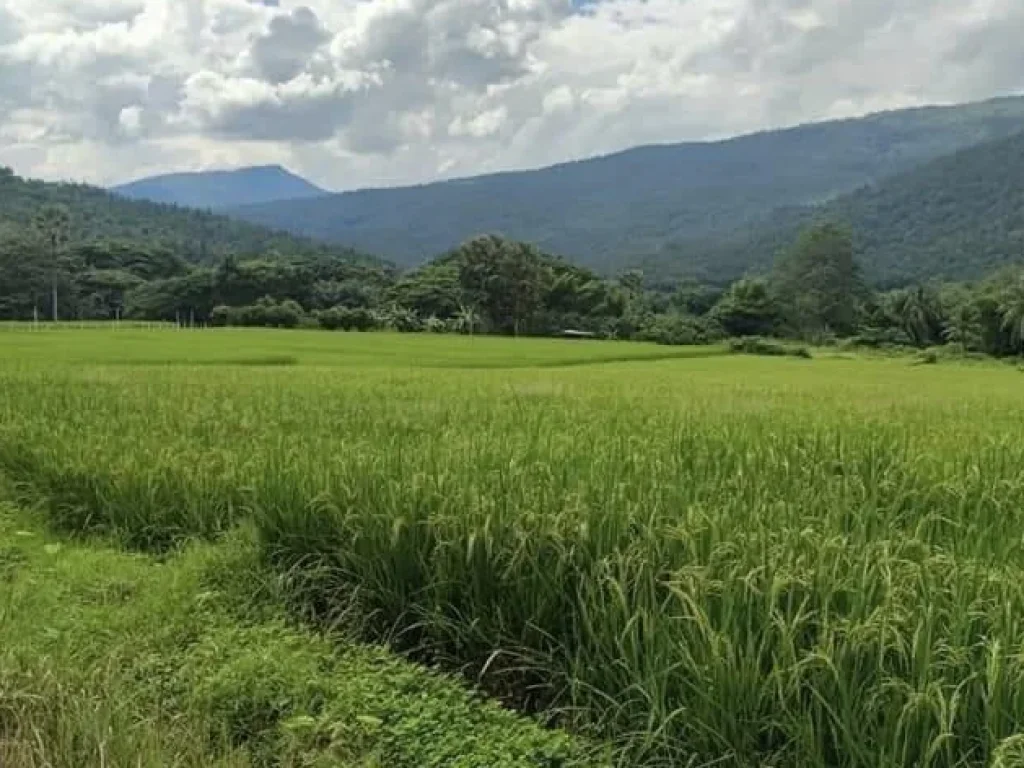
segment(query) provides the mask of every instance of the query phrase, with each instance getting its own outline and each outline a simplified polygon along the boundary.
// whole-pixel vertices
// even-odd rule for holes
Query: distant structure
[[[562,337],[570,339],[596,339],[598,334],[591,332],[569,329],[562,332]]]

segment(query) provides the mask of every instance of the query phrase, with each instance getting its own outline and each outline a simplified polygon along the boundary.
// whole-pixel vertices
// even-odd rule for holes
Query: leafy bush
[[[329,330],[349,330],[351,325],[350,320],[350,310],[344,307],[333,307],[317,313],[317,321],[320,327]]]
[[[845,346],[855,347],[878,348],[897,346],[909,346],[913,343],[909,336],[901,329],[894,327],[879,328],[867,327],[861,329],[859,333],[846,341]]]
[[[210,317],[210,324],[219,327],[223,327],[231,325],[233,308],[223,305],[218,305],[211,310]]]
[[[299,326],[302,322],[304,315],[302,308],[298,303],[292,300],[287,300],[276,302],[269,298],[265,298],[250,307],[242,315],[247,324],[268,327],[293,328]]]
[[[393,307],[382,314],[382,326],[392,329],[401,333],[415,333],[423,330],[423,323],[417,314],[410,310],[399,307]]]
[[[768,339],[757,337],[746,337],[739,339],[733,339],[730,343],[730,350],[735,354],[742,354],[781,357],[787,356],[808,359],[813,358],[808,347],[791,345]]]
[[[722,337],[721,329],[712,320],[679,313],[652,315],[649,323],[636,334],[637,339],[665,345],[688,346],[710,344]]]
[[[361,331],[366,331],[375,327],[377,322],[373,314],[368,310],[361,308],[348,308],[339,306],[317,313],[317,321],[321,327],[328,330]]]
[[[306,318],[301,306],[293,300],[276,301],[268,297],[263,297],[256,304],[236,307],[230,307],[222,305],[213,308],[210,315],[211,323],[217,326],[230,326],[284,328],[296,328],[303,324]]]
[[[349,309],[350,329],[361,332],[369,331],[377,327],[377,322],[373,312],[364,308]]]
[[[445,320],[441,319],[434,315],[432,315],[423,322],[423,329],[430,333],[444,333],[450,330],[449,324]]]

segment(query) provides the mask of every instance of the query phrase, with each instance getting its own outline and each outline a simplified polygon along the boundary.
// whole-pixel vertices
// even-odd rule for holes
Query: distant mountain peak
[[[274,203],[285,200],[305,199],[326,195],[326,191],[278,164],[271,164],[230,169],[214,169],[163,174],[144,178],[110,189],[116,194],[132,199],[179,205],[185,207],[223,209],[239,206]]]

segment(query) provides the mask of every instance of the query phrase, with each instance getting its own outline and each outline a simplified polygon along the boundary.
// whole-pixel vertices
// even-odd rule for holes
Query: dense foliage
[[[247,256],[228,252],[213,265],[190,263],[181,253],[158,240],[95,240],[80,232],[73,209],[52,203],[25,210],[29,226],[0,228],[0,319],[113,319],[121,317],[172,321],[188,324],[227,324],[289,327],[320,323],[324,328],[365,329],[387,327],[405,331],[446,330],[545,334],[573,328],[613,335],[625,303],[618,286],[525,244],[492,237],[477,238],[421,269],[401,276],[371,260],[350,258],[319,248],[305,248],[297,241],[289,252],[270,250]],[[42,185],[59,199],[64,187]]]
[[[406,265],[418,265],[482,231],[531,242],[606,275],[648,259],[661,270],[675,269],[720,284],[739,278],[752,264],[770,262],[771,254],[742,253],[738,263],[720,263],[715,248],[728,243],[737,231],[761,221],[780,206],[812,205],[980,142],[1012,135],[1024,124],[1024,97],[961,106],[910,110],[753,135],[722,142],[648,147],[535,171],[499,174],[409,188],[359,191],[310,200],[278,202],[234,211],[251,221],[365,249]],[[961,257],[965,266],[979,263],[967,251]],[[684,240],[695,244],[684,248],[665,249]]]

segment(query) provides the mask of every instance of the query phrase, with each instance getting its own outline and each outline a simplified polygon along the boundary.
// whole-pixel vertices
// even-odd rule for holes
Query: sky
[[[331,190],[387,186],[515,168],[536,167],[648,143],[713,139],[763,129],[921,104],[968,101],[1024,91],[1023,0],[0,0],[0,162],[27,176],[113,184],[157,173],[263,164],[282,164]]]

